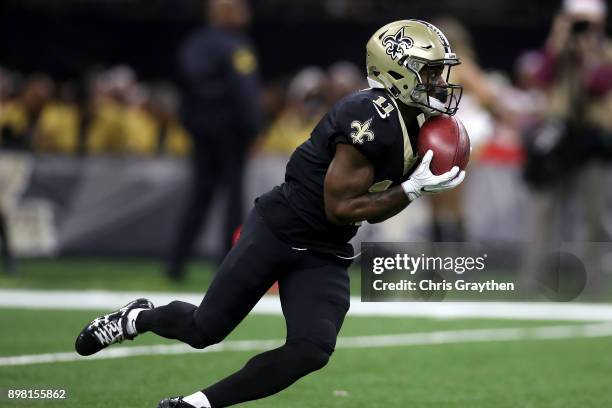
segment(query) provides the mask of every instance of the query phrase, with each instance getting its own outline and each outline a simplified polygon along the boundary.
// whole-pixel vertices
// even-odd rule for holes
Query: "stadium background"
[[[158,304],[177,296],[196,302],[214,274],[213,256],[219,251],[217,215],[225,203],[220,195],[211,213],[185,280],[171,283],[162,275],[162,259],[168,248],[188,186],[188,139],[178,124],[171,144],[89,150],[83,141],[4,148],[0,151],[1,207],[7,218],[10,243],[17,259],[0,278],[0,388],[67,388],[69,400],[44,404],[50,407],[152,406],[162,396],[190,392],[239,367],[247,356],[283,337],[283,324],[273,295],[243,323],[224,348],[194,358],[183,349],[145,347],[174,344],[151,337],[143,338],[125,359],[73,362],[70,356],[74,336],[95,314],[112,308],[134,293],[150,295]],[[379,309],[359,306],[356,298],[342,335],[345,339],[328,368],[269,401],[250,404],[255,407],[375,406],[474,407],[604,407],[612,403],[606,384],[612,364],[609,348],[612,314],[606,289],[564,306],[546,302],[517,305],[498,302],[485,305],[408,304]],[[374,30],[387,21],[407,17],[427,20],[452,15],[470,32],[476,60],[492,82],[504,84],[496,97],[509,100],[516,96],[518,57],[543,47],[560,1],[439,1],[259,0],[252,2],[254,20],[247,31],[255,46],[269,110],[261,148],[251,157],[245,175],[246,203],[279,181],[291,147],[306,135],[314,117],[290,128],[295,132],[279,142],[269,131],[287,108],[287,92],[293,86],[299,96],[315,90],[331,65],[343,60],[364,67],[364,44]],[[150,96],[158,95],[172,115],[177,106],[175,56],[179,43],[203,21],[200,1],[80,0],[4,0],[0,5],[0,86],[0,122],[6,126],[6,107],[29,79],[43,76],[59,91],[66,86],[81,109],[87,104],[88,81],[96,77],[126,82]],[[465,118],[483,126],[460,200],[465,231],[459,238],[474,242],[496,242],[503,248],[519,247],[531,238],[528,232],[534,197],[521,176],[525,160],[521,129],[498,126],[495,116],[485,120]],[[435,239],[431,231],[432,214],[445,204],[422,201],[394,221],[378,226],[365,226],[356,240],[394,241]],[[575,241],[584,237],[579,200],[571,200],[563,215],[565,228],[555,238]],[[608,166],[601,174],[601,190],[606,195],[605,240],[609,241],[612,183]],[[142,130],[137,118],[127,136],[138,140]],[[352,294],[359,295],[359,274],[352,273]],[[0,396],[0,406],[30,406],[8,401]]]
[[[261,57],[261,70],[265,80],[293,73],[305,65],[327,66],[338,60],[347,60],[363,66],[363,45],[380,23],[404,16],[419,18],[452,15],[468,25],[474,38],[479,59],[485,67],[510,71],[515,58],[527,48],[540,46],[545,39],[553,16],[559,8],[559,1],[551,0],[537,2],[519,1],[514,2],[469,0],[458,3],[449,0],[433,2],[418,0],[407,2],[360,0],[356,1],[336,0],[297,0],[286,2],[278,0],[253,1],[254,20],[249,30]],[[123,1],[109,0],[95,1],[65,0],[52,2],[8,0],[1,4],[2,37],[0,48],[4,60],[16,69],[48,72],[62,79],[79,77],[90,65],[126,63],[135,67],[139,75],[146,79],[171,77],[174,72],[173,55],[181,38],[202,22],[201,0],[157,1]],[[311,46],[326,43],[326,48]]]

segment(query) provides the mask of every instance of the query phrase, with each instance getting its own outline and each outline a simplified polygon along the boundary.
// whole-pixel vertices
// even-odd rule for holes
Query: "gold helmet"
[[[367,54],[366,59],[368,81],[375,86],[382,86],[395,98],[408,105],[420,107],[424,112],[431,114],[438,112],[454,115],[457,110],[462,93],[462,86],[448,83],[451,67],[460,63],[444,34],[435,26],[427,22],[419,20],[401,20],[387,24],[375,32],[366,45]]]

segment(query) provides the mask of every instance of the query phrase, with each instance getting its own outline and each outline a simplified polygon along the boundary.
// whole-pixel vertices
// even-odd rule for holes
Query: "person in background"
[[[523,131],[530,128],[542,118],[546,110],[547,102],[545,86],[539,78],[539,74],[545,63],[545,57],[543,53],[538,50],[530,50],[521,54],[514,64],[514,92],[508,97],[503,100],[505,104],[511,112],[516,112],[517,116],[517,127]]]
[[[269,126],[281,113],[285,109],[287,101],[287,88],[292,78],[289,76],[280,76],[265,84],[262,89],[264,118],[264,127]]]
[[[472,150],[470,162],[476,162],[480,148],[493,133],[494,122],[491,112],[494,108],[494,89],[487,76],[477,62],[472,38],[466,27],[459,21],[451,17],[441,17],[433,23],[444,32],[452,45],[461,61],[461,65],[457,66],[452,72],[451,82],[462,84],[464,90],[461,102],[462,107],[457,116],[469,131]],[[444,196],[434,196],[430,198],[432,213],[432,241],[464,241],[466,237],[466,232],[464,228],[464,212],[462,199],[465,186],[460,186]]]
[[[602,185],[605,174],[602,159],[609,160],[612,152],[612,47],[604,32],[608,5],[603,0],[564,0],[562,9],[555,19],[543,52],[544,60],[537,75],[545,90],[548,100],[548,104],[542,125],[532,133],[528,145],[528,158],[525,170],[526,178],[532,188],[534,200],[534,208],[531,216],[529,240],[535,245],[530,245],[527,257],[528,267],[523,270],[531,276],[524,276],[525,285],[535,285],[536,272],[541,270],[542,254],[561,240],[567,240],[567,223],[561,213],[575,193],[579,194],[582,204],[584,223],[584,241],[591,242],[606,241],[608,236],[604,220],[605,190]],[[601,277],[597,272],[599,268],[594,268],[588,282],[588,288],[598,290]],[[582,258],[586,261],[591,258],[588,254]]]
[[[17,270],[15,259],[10,244],[8,231],[7,229],[6,212],[3,207],[2,201],[0,199],[0,256],[1,254],[4,272],[10,275],[15,274]],[[5,120],[4,112],[5,108],[10,105],[11,97],[14,91],[16,83],[15,77],[7,70],[0,67],[0,128]],[[0,138],[0,147],[2,141]]]
[[[150,93],[148,87],[141,83],[136,83],[125,93],[125,109],[123,114],[122,129],[122,135],[119,148],[121,152],[133,155],[148,156],[152,156],[156,154],[157,150],[158,124],[155,117],[151,112],[149,108]]]
[[[287,160],[294,150],[308,138],[313,128],[326,111],[328,80],[324,71],[317,67],[312,66],[305,68],[298,72],[289,85],[287,93],[287,104],[265,133],[261,150],[261,154],[273,154],[286,156]]]
[[[340,61],[333,64],[328,68],[327,73],[329,80],[328,103],[330,106],[344,97],[361,89],[364,89],[368,87],[367,82],[363,81],[363,76],[361,71],[355,64],[344,61]]]
[[[124,123],[127,94],[136,84],[136,77],[134,71],[128,66],[117,66],[96,75],[92,79],[90,85],[90,106],[88,110],[87,126],[85,132],[85,145],[87,154],[96,154],[119,153],[124,145]]]
[[[76,98],[76,88],[74,84],[70,83],[59,85],[59,91],[57,96],[50,102],[44,106],[37,124],[35,134],[32,141],[33,150],[38,152],[68,154],[74,154],[77,150],[79,141],[80,121],[80,108],[77,103]]]
[[[163,83],[152,85],[150,98],[149,109],[152,115],[156,118],[157,126],[156,151],[158,155],[185,156],[189,153],[191,148],[190,137],[178,118],[178,96],[176,91],[172,85]]]
[[[299,145],[309,138],[312,129],[324,114],[326,105],[328,84],[327,78],[324,71],[317,67],[312,66],[305,68],[298,72],[282,90],[268,87],[266,91],[266,109],[269,123],[255,143],[252,149],[252,158],[249,162],[248,184],[245,193],[248,203],[284,180],[284,171],[290,156]]]
[[[14,75],[9,71],[1,67],[0,68],[0,116],[2,112],[6,105],[10,100],[15,87],[15,82]]]
[[[205,216],[216,193],[222,190],[226,192],[226,208],[222,232],[220,238],[223,256],[230,250],[233,233],[242,222],[243,212],[243,185],[242,180],[246,153],[249,146],[260,130],[262,116],[260,88],[256,58],[252,46],[243,31],[251,19],[250,8],[245,0],[208,0],[206,4],[207,26],[199,29],[186,39],[178,54],[178,68],[182,93],[181,118],[192,139],[192,174],[190,195],[176,237],[168,255],[166,274],[173,279],[181,279],[184,274],[184,265],[198,236]]]
[[[0,113],[0,142],[2,147],[11,149],[28,150],[32,147],[32,141],[34,137],[37,125],[41,112],[51,98],[55,86],[53,82],[48,76],[37,74],[28,78],[23,85],[19,93],[18,97],[5,103]]]

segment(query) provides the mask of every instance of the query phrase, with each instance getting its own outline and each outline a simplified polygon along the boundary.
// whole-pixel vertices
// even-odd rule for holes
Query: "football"
[[[425,121],[419,132],[417,148],[419,156],[422,157],[430,148],[434,153],[430,168],[434,175],[439,175],[448,171],[457,165],[462,171],[467,166],[470,154],[470,142],[468,134],[461,121],[453,116],[442,115],[432,117]]]

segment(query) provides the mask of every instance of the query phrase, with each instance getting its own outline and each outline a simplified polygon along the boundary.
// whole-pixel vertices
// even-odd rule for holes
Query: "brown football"
[[[422,157],[430,148],[434,153],[430,168],[434,175],[439,175],[452,169],[452,167],[457,166],[462,170],[467,166],[470,154],[470,142],[468,134],[464,126],[455,116],[442,115],[432,117],[425,121],[419,132],[418,139],[418,151],[419,157]]]

